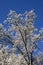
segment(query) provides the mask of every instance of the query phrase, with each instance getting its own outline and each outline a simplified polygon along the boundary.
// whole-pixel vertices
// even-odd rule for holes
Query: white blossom
[[[33,55],[35,50],[36,50],[37,47],[39,49],[36,44],[38,41],[42,41],[43,39],[43,28],[40,29],[40,32],[36,27],[35,29],[34,22],[36,18],[36,15],[34,11],[35,10],[32,10],[28,12],[27,11],[23,14],[18,13],[20,14],[18,14],[14,11],[10,10],[10,14],[9,12],[8,16],[6,20],[4,20],[4,24],[1,24],[0,22],[0,65],[41,65],[43,61],[43,53],[36,55],[36,57]],[[10,49],[8,46],[10,43],[12,47]],[[8,26],[5,26],[6,25]]]

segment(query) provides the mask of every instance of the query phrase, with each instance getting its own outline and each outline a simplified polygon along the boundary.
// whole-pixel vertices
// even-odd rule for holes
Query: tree
[[[42,27],[39,31],[36,27],[35,29],[34,22],[36,18],[36,15],[34,11],[35,10],[32,10],[28,12],[27,11],[23,14],[18,14],[14,11],[10,10],[10,14],[9,12],[7,19],[3,21],[5,22],[2,24],[0,24],[0,44],[3,44],[1,45],[0,46],[0,48],[2,53],[0,56],[1,58],[1,55],[4,55],[5,53],[6,58],[7,62],[6,60],[7,64],[2,64],[5,65],[42,65],[43,63],[43,53],[39,53],[38,55],[34,56],[33,54],[35,50],[39,49],[40,51],[40,49],[36,43],[40,40],[41,41],[43,41],[43,29]],[[10,48],[6,45],[11,44],[12,48]],[[4,49],[3,53],[2,50],[2,49]],[[1,61],[4,63],[6,62]],[[7,57],[6,55],[7,52]],[[2,65],[1,63],[0,65]]]

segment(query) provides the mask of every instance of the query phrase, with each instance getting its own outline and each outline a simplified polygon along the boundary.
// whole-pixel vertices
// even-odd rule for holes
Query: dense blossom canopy
[[[32,10],[28,12],[27,11],[23,14],[18,14],[14,11],[10,10],[10,14],[9,12],[7,19],[3,21],[5,22],[2,24],[0,22],[0,65],[43,65],[43,53],[39,53],[39,54],[35,56],[33,55],[34,51],[36,51],[38,48],[40,50],[37,45],[36,43],[40,40],[41,41],[43,41],[43,29],[42,27],[39,31],[36,27],[35,29],[34,22],[36,18],[36,15],[34,11],[35,10]],[[11,48],[8,47],[9,43],[11,46]]]

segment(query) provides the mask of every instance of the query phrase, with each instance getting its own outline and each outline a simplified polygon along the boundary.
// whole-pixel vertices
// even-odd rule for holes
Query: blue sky
[[[24,13],[26,10],[29,11],[32,9],[36,9],[35,10],[37,16],[37,20],[35,22],[35,28],[36,26],[39,30],[42,26],[43,28],[43,0],[0,0],[0,23],[2,23],[6,18],[10,10],[14,10],[18,13]],[[41,47],[43,47],[42,45]]]
[[[7,15],[8,14],[10,10],[14,10],[18,13],[23,13],[27,10],[28,11],[32,9],[36,9],[35,10],[37,17],[37,19],[35,25],[35,26],[39,28],[43,26],[43,0],[0,0],[0,22],[3,22],[4,19],[6,19]]]

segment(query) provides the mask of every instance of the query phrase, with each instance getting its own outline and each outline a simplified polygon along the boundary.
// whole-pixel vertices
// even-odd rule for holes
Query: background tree
[[[1,45],[2,43],[2,47],[0,44],[0,49],[1,47],[2,49],[4,44],[4,49],[5,47],[6,49],[5,49],[3,53],[1,54],[6,54],[7,51],[8,55],[7,57],[6,55],[7,62],[8,63],[3,65],[42,65],[43,63],[43,53],[39,53],[39,54],[35,56],[33,55],[34,53],[34,51],[38,50],[36,49],[40,50],[38,46],[37,47],[37,43],[40,39],[40,41],[43,41],[43,29],[42,27],[39,31],[36,27],[35,29],[34,22],[36,18],[36,15],[34,11],[35,10],[32,10],[28,12],[27,11],[23,14],[18,14],[14,11],[10,10],[10,14],[9,12],[8,17],[6,20],[5,19],[3,24],[0,24],[0,43]],[[7,45],[10,44],[11,46],[11,48],[9,47],[6,48],[6,47],[6,45]],[[9,59],[8,57],[9,55]],[[6,53],[5,51],[6,50]]]

